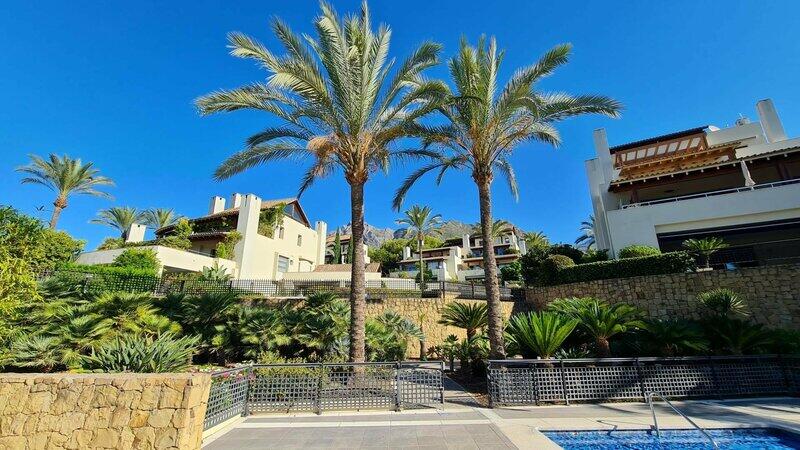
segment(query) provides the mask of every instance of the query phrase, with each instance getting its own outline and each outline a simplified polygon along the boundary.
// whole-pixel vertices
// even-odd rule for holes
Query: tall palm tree
[[[281,159],[311,158],[312,164],[300,183],[300,194],[319,178],[323,178],[340,168],[350,187],[352,243],[362,242],[364,231],[364,185],[374,172],[387,169],[391,160],[418,157],[429,152],[413,149],[395,150],[396,142],[413,134],[413,121],[431,112],[447,91],[442,82],[424,80],[420,72],[438,63],[439,44],[425,42],[399,65],[387,59],[391,32],[386,25],[373,32],[368,6],[363,2],[360,14],[341,18],[328,3],[321,2],[322,13],[314,22],[316,37],[298,36],[283,22],[277,19],[272,22],[272,29],[285,48],[285,55],[277,56],[260,43],[241,33],[229,34],[231,54],[237,57],[254,59],[271,73],[265,83],[257,83],[234,89],[217,91],[199,98],[196,103],[202,115],[244,109],[264,111],[281,120],[283,125],[268,128],[250,137],[244,150],[228,158],[215,172],[215,178],[222,180],[258,165]],[[352,361],[363,361],[365,357],[365,297],[364,254],[361,246],[356,246],[352,261],[350,347],[349,356]]]
[[[84,194],[107,198],[112,198],[108,193],[97,190],[98,186],[113,186],[114,182],[109,178],[99,175],[99,171],[93,167],[93,163],[82,164],[81,159],[73,159],[66,155],[60,156],[51,153],[47,160],[35,155],[29,155],[32,162],[25,166],[19,167],[15,170],[28,175],[20,181],[24,184],[30,183],[43,185],[56,192],[56,200],[52,203],[54,207],[49,225],[50,229],[55,229],[62,210],[68,206],[68,197],[73,194]]]
[[[504,232],[508,231],[512,227],[510,222],[500,219],[493,221],[491,225],[490,231],[490,235],[492,239],[502,236]],[[473,233],[480,234],[482,230],[482,226],[480,222],[473,225]]]
[[[173,209],[169,208],[152,208],[143,212],[142,217],[145,225],[155,230],[166,226],[173,225],[182,217],[175,213]]]
[[[525,239],[526,246],[528,249],[538,247],[549,247],[550,243],[549,238],[541,231],[535,231],[531,232],[525,233],[524,239]]]
[[[90,220],[90,223],[105,225],[117,229],[120,233],[122,239],[127,239],[127,234],[131,226],[135,223],[137,223],[143,219],[143,213],[132,207],[114,207],[98,211],[97,218]]]
[[[588,220],[582,221],[579,229],[582,234],[575,240],[575,244],[588,250],[594,247],[596,243],[595,240],[595,235],[594,231],[595,227],[595,219],[594,215],[590,215]]]
[[[528,141],[535,141],[558,147],[561,140],[554,124],[569,117],[590,113],[594,113],[617,117],[622,105],[605,96],[573,96],[563,93],[545,93],[537,90],[537,82],[568,61],[571,46],[567,44],[559,45],[549,51],[534,65],[519,69],[499,92],[497,76],[504,53],[498,50],[494,39],[486,40],[481,38],[476,48],[462,40],[459,53],[449,61],[449,66],[454,92],[439,110],[447,120],[446,124],[438,126],[417,125],[426,147],[441,150],[440,156],[411,174],[396,192],[394,207],[399,209],[406,194],[413,184],[425,174],[432,171],[438,171],[437,184],[448,169],[468,170],[477,187],[478,193],[489,320],[488,331],[492,358],[504,358],[502,311],[500,302],[498,273],[491,234],[492,223],[491,186],[497,172],[506,178],[513,195],[518,198],[516,179],[509,157],[518,146]]]
[[[418,250],[420,274],[420,286],[424,286],[425,280],[424,281],[423,255],[422,250],[425,237],[431,235],[439,234],[443,224],[441,214],[432,215],[432,209],[428,206],[413,205],[409,210],[405,211],[405,217],[396,220],[397,224],[406,226],[401,230],[406,238],[416,238],[418,246]]]

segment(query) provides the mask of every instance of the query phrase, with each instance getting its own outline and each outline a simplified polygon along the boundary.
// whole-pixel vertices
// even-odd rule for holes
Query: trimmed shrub
[[[551,246],[548,250],[549,255],[562,255],[568,257],[576,264],[580,263],[584,255],[584,252],[577,248],[576,248],[569,244],[557,244]]]
[[[676,273],[681,273],[696,270],[696,264],[694,258],[686,252],[672,252],[650,256],[639,257],[591,263],[559,268],[556,275],[551,284],[563,284],[596,280]]]
[[[660,255],[661,251],[657,248],[651,246],[643,245],[632,245],[625,247],[619,251],[618,258],[623,259],[643,257],[647,256]]]
[[[156,274],[161,265],[155,252],[151,249],[143,249],[129,248],[124,251],[114,259],[112,266],[114,267],[118,267],[147,270],[153,274]]]
[[[588,249],[584,254],[582,258],[580,263],[582,264],[609,260],[608,250],[600,250]]]
[[[554,254],[547,257],[542,263],[539,275],[539,281],[545,285],[556,284],[561,270],[575,266],[575,262],[568,256],[558,254]]]

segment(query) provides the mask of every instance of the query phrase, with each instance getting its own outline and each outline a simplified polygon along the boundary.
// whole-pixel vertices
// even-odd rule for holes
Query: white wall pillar
[[[606,132],[605,128],[600,128],[593,131],[593,142],[600,166],[600,172],[603,176],[603,181],[606,183],[610,183],[613,179],[614,168],[613,165],[613,160],[608,143]]]
[[[447,270],[447,261],[442,261],[441,263],[441,267],[439,268],[437,278],[438,276],[438,281],[448,281]]]
[[[254,270],[258,256],[253,241],[258,238],[258,228],[261,205],[261,199],[253,194],[247,194],[242,200],[239,212],[237,227],[237,231],[241,234],[242,238],[236,245],[234,249],[235,260],[239,268],[239,278],[246,279],[251,278],[268,278],[263,274],[256,276]]]
[[[126,232],[126,237],[125,242],[134,243],[143,242],[145,236],[146,230],[146,226],[141,224],[133,223]]]
[[[462,250],[464,257],[468,257],[469,256],[471,252],[470,240],[470,236],[469,234],[466,234],[462,235]]]
[[[410,246],[405,246],[403,249],[403,259],[410,259],[411,257],[411,250]]]
[[[316,265],[325,264],[325,257],[327,241],[327,226],[326,222],[321,221],[317,221],[315,224],[315,229],[317,237],[317,260],[315,263]]]
[[[748,187],[752,186],[756,184],[754,180],[752,178],[746,163],[746,161],[740,161],[740,165],[742,173],[744,178],[745,186]]]
[[[211,198],[209,210],[209,214],[215,214],[224,211],[225,207],[225,199],[220,196],[215,196]]]
[[[368,253],[368,245],[366,244],[362,244],[362,248],[364,256],[364,260],[365,264],[369,264],[371,261],[371,260]]]

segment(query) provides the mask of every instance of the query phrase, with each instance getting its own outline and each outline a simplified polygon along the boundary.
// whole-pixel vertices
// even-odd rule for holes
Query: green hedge
[[[108,292],[138,292],[153,293],[161,281],[154,271],[150,270],[102,265],[90,265],[66,264],[58,267],[50,276],[59,282],[80,286],[85,293],[100,294]]]
[[[596,280],[676,273],[688,272],[696,269],[696,263],[693,257],[685,252],[672,252],[657,255],[597,262],[559,268],[552,284],[563,284]]]

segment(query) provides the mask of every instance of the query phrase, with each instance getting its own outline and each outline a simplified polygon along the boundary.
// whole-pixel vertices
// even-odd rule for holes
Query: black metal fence
[[[211,293],[235,293],[247,296],[276,298],[283,297],[303,297],[318,292],[335,292],[344,296],[349,295],[351,283],[350,279],[338,280],[276,280],[254,279],[212,280],[174,278],[167,275],[163,277],[125,275],[114,273],[90,273],[61,270],[38,275],[40,280],[51,278],[59,279],[78,286],[86,292],[96,294],[119,291],[151,293],[157,295],[181,293],[192,295]],[[427,297],[436,298],[451,294],[463,299],[485,299],[486,293],[483,284],[460,282],[428,282],[421,284],[411,279],[382,279],[378,280],[366,280],[367,299],[376,299],[392,297]],[[524,300],[524,289],[513,289],[501,286],[501,299],[506,301],[515,300]]]
[[[444,362],[430,362],[323,363],[252,365],[214,373],[204,423],[205,430],[238,415],[248,415],[255,412],[313,412],[320,414],[324,411],[353,409],[357,410],[372,409],[398,410],[441,405],[444,401],[442,378]]]
[[[487,379],[491,405],[535,405],[555,402],[568,404],[572,402],[643,400],[648,392],[657,392],[668,398],[719,398],[764,395],[795,395],[800,393],[800,357],[762,356],[726,356],[670,358],[622,358],[546,360],[489,360]]]

